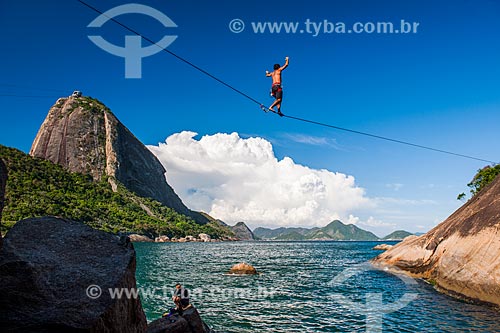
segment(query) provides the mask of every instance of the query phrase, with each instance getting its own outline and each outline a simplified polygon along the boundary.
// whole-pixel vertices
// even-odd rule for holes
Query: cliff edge
[[[500,306],[500,177],[496,177],[494,181],[462,206],[443,222],[425,234],[419,237],[412,236],[407,238],[389,250],[374,258],[373,263],[382,265],[395,266],[407,272],[412,276],[426,279],[435,285],[437,289],[455,297]]]

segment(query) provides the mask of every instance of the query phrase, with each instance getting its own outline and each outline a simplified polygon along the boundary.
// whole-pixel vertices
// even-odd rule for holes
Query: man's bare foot
[[[268,108],[270,110],[274,112],[275,112],[274,108],[272,106]]]
[[[277,112],[280,117],[283,117],[285,115],[280,111],[282,110],[278,110],[278,112]]]

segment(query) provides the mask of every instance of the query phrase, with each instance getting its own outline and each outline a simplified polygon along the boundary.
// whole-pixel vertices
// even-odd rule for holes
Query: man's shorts
[[[272,88],[272,95],[277,99],[282,99],[283,93],[283,89],[282,91],[281,85],[273,85]]]

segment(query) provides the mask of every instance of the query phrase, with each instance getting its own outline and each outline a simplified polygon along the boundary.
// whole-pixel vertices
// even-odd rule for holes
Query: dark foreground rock
[[[4,195],[7,177],[7,170],[5,165],[3,161],[0,159],[0,221],[1,223],[2,212],[4,205]],[[0,251],[2,247],[3,238],[2,240],[1,230],[0,233]]]
[[[182,316],[177,314],[166,317],[161,318],[152,322],[148,326],[147,333],[208,333],[212,332],[210,328],[203,322],[196,308],[192,307],[183,312]]]
[[[9,231],[4,240],[4,246],[0,254],[0,326],[3,332],[145,332],[147,323],[139,298],[112,300],[107,288],[136,288],[135,272],[136,264],[134,246],[125,239],[120,240],[116,236],[92,229],[80,223],[51,217],[22,220]],[[87,289],[91,284],[101,287],[102,295],[94,299],[87,296],[88,291],[94,296],[98,294],[97,288]]]

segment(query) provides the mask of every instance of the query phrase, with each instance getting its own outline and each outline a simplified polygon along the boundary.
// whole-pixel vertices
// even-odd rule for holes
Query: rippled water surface
[[[431,286],[423,282],[399,277],[385,272],[358,265],[376,256],[380,251],[372,250],[375,242],[227,242],[223,243],[135,243],[137,254],[137,274],[138,286],[147,289],[149,293],[142,296],[144,309],[149,322],[159,317],[173,305],[168,294],[177,281],[192,291],[192,303],[197,307],[205,321],[216,330],[222,332],[379,332],[380,324],[384,332],[500,332],[500,312],[485,307],[464,303],[435,292]],[[232,265],[243,261],[254,265],[261,274],[257,276],[233,276],[225,274]],[[415,299],[401,309],[391,312],[391,304],[399,304],[413,294],[417,295]]]

